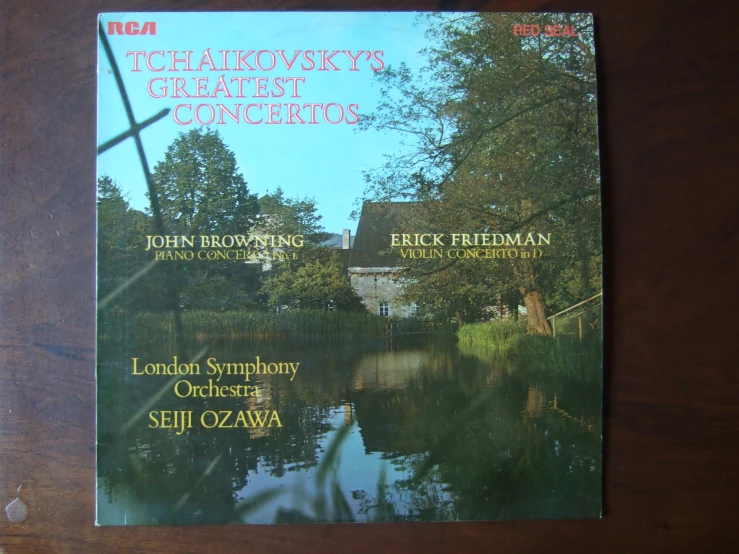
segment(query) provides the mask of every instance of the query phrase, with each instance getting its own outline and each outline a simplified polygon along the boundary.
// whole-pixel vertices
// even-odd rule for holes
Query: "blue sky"
[[[289,71],[277,69],[267,72],[204,71],[200,72],[151,72],[142,64],[142,72],[132,72],[132,57],[126,57],[127,51],[193,51],[192,58],[196,66],[205,48],[210,48],[214,61],[219,62],[218,50],[284,50],[289,60],[294,50],[383,50],[385,65],[396,66],[403,61],[412,68],[420,67],[423,61],[417,53],[427,45],[422,24],[416,25],[417,16],[413,13],[348,13],[253,12],[249,13],[153,13],[105,14],[102,18],[104,29],[109,21],[154,21],[157,25],[156,36],[108,36],[138,122],[180,103],[223,103],[231,107],[236,103],[320,103],[359,104],[359,114],[373,112],[379,100],[379,89],[366,62],[359,62],[360,71]],[[400,136],[375,132],[359,133],[356,125],[251,125],[229,121],[226,125],[210,125],[220,131],[226,145],[235,153],[239,168],[251,191],[260,195],[281,187],[289,197],[314,197],[327,231],[337,232],[347,227],[355,233],[357,222],[349,217],[365,187],[361,171],[382,165],[384,155],[398,151]],[[209,76],[212,90],[216,80],[225,72],[227,82],[234,77],[306,77],[300,86],[301,98],[250,99],[222,98],[195,99],[152,98],[146,90],[151,78],[180,77],[188,79],[188,90],[192,91],[191,78]],[[147,205],[145,181],[132,138],[98,156],[98,175],[109,175],[121,186],[133,208],[142,209]],[[127,129],[128,122],[107,60],[102,49],[99,58],[98,123],[98,144],[102,143]],[[183,126],[176,123],[170,115],[141,132],[151,171],[179,133],[192,129],[196,124]],[[247,85],[244,90],[251,94],[253,85]],[[155,62],[162,63],[164,58],[157,56]],[[347,63],[335,63],[343,68]]]

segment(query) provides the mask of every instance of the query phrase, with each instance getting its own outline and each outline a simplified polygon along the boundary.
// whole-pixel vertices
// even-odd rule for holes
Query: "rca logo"
[[[108,26],[107,31],[108,35],[156,35],[156,22],[144,22],[142,25],[137,22],[126,22],[125,24],[122,22],[108,22]]]

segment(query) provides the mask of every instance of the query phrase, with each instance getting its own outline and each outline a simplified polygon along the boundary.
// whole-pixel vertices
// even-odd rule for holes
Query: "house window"
[[[389,303],[387,302],[382,302],[379,306],[379,315],[384,317],[388,317],[389,315]]]
[[[409,307],[409,313],[410,317],[416,317],[418,314],[418,306],[414,301]]]

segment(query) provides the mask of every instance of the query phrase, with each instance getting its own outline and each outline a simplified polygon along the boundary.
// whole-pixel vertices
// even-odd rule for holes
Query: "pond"
[[[130,347],[101,345],[98,368],[98,522],[105,525],[355,521],[440,521],[564,517],[599,517],[601,508],[601,367],[593,367],[586,378],[546,370],[546,364],[524,364],[520,358],[476,350],[431,337],[385,341],[212,343],[200,362],[201,376],[132,375],[130,359],[172,361],[172,355],[140,338]],[[292,380],[285,374],[224,376],[219,384],[257,386],[259,396],[180,398],[172,392],[180,379],[207,386],[206,359],[231,362],[254,361],[258,355],[261,360],[301,363]],[[201,414],[245,411],[264,413],[279,414],[273,425],[203,429]],[[182,430],[155,427],[149,412],[166,410],[191,411],[193,426]],[[193,352],[205,345],[192,344]]]

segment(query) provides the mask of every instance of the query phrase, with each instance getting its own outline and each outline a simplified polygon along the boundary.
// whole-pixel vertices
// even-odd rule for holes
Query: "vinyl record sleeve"
[[[97,396],[96,525],[437,521],[601,517],[602,486],[602,243],[595,56],[592,17],[587,13],[106,13],[99,16],[97,226]]]

